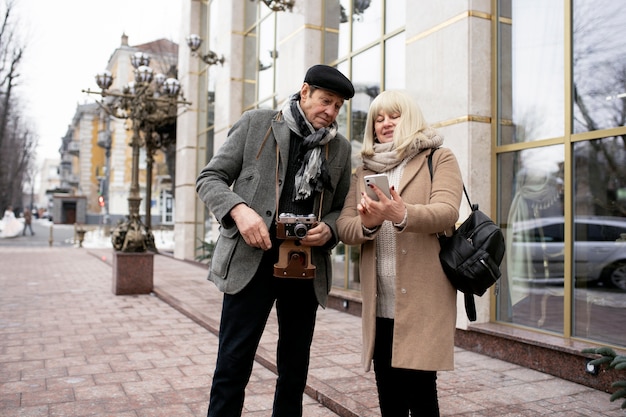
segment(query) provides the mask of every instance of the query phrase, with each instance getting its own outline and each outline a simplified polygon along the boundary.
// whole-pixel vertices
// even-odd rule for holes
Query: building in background
[[[68,127],[66,134],[62,139],[62,145],[60,149],[61,157],[61,163],[59,168],[60,180],[60,186],[53,195],[52,214],[54,223],[62,224],[87,223],[87,213],[95,211],[94,205],[90,203],[89,197],[93,195],[98,186],[95,182],[95,173],[91,168],[95,161],[96,164],[104,158],[96,149],[95,145],[94,126],[98,124],[98,105],[94,103],[78,105],[72,122]]]
[[[36,215],[40,217],[44,215],[51,216],[53,201],[53,194],[59,189],[61,184],[60,179],[60,158],[47,158],[44,159],[40,168],[38,184],[38,191],[34,202],[34,206],[37,211]]]

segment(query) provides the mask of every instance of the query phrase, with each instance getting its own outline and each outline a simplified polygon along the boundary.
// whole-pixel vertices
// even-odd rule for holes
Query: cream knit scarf
[[[383,143],[378,143],[374,144],[374,155],[362,155],[363,163],[366,168],[378,173],[387,171],[399,165],[403,160],[412,158],[423,149],[434,148],[441,146],[443,139],[433,128],[428,127],[418,132],[413,142],[403,157],[399,157],[393,142]]]

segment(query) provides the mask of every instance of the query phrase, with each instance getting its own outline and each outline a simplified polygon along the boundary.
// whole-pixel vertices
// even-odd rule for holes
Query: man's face
[[[307,119],[316,130],[327,127],[333,123],[338,115],[342,105],[345,100],[337,94],[330,91],[318,88],[311,93],[311,87],[305,82],[301,89],[301,94],[300,105]]]

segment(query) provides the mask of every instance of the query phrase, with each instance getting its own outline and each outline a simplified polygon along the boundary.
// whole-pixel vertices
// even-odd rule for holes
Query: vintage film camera
[[[317,224],[317,219],[314,214],[302,215],[297,215],[290,213],[281,213],[278,218],[276,230],[277,238],[284,240],[279,249],[279,260],[274,266],[274,276],[285,278],[298,278],[310,279],[315,277],[315,273],[316,267],[311,264],[311,252],[310,247],[301,244],[300,239],[304,238],[309,230]]]

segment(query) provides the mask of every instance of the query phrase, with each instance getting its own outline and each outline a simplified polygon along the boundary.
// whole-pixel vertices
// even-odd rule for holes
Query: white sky
[[[39,138],[38,159],[46,157],[59,157],[58,150],[79,103],[92,102],[98,97],[82,93],[83,89],[99,90],[94,80],[96,74],[104,70],[112,53],[121,43],[122,34],[127,33],[130,46],[165,38],[180,43],[181,0],[14,0],[15,18],[19,19],[18,33],[25,38],[26,49],[20,72],[18,93],[24,103],[24,116],[30,121]]]

